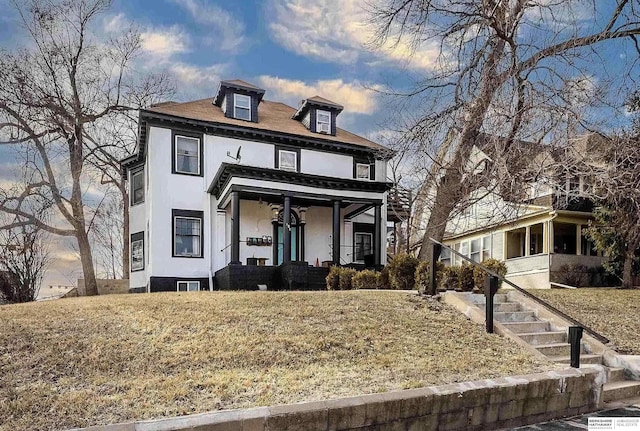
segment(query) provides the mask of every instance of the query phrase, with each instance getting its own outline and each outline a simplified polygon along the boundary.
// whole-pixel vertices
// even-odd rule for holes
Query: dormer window
[[[250,96],[234,93],[234,118],[243,120],[247,121],[251,121],[251,98]]]
[[[331,113],[327,111],[317,110],[316,113],[316,130],[318,133],[322,133],[331,134]]]

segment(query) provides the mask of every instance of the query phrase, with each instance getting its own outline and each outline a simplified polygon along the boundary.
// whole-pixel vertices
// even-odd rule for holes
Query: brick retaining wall
[[[233,430],[250,431],[291,431],[295,430],[314,431],[419,431],[493,430],[524,425],[597,410],[600,405],[603,376],[598,369],[567,369],[531,375],[493,379],[323,401],[200,414],[174,418],[126,423],[116,425],[93,427],[85,429],[95,431],[176,431],[182,430],[201,431]]]

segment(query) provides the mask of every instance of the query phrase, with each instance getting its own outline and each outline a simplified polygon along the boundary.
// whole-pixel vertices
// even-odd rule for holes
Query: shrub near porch
[[[409,294],[384,291],[316,292],[217,292],[167,293],[81,298],[0,307],[0,430],[49,430],[233,408],[289,403],[541,371],[553,367],[530,356],[518,346],[501,337],[490,335],[448,306]]]

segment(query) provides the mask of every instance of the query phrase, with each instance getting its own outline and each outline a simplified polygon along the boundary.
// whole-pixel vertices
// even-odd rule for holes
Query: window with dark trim
[[[132,171],[131,176],[131,181],[130,188],[131,206],[136,205],[144,202],[145,194],[145,182],[144,171],[145,170],[141,169],[136,171]]]
[[[355,232],[355,261],[364,261],[366,256],[373,254],[373,234],[371,233]]]
[[[354,157],[353,162],[353,178],[357,179],[366,180],[375,180],[375,163],[365,157]]]
[[[173,257],[202,258],[203,242],[203,211],[179,210],[172,210],[172,217],[173,241],[172,248]]]
[[[198,176],[203,176],[203,138],[202,134],[185,131],[172,130],[172,173],[176,174]]]
[[[200,291],[200,282],[198,281],[177,281],[176,284],[176,290],[179,292],[196,291]]]
[[[322,110],[316,110],[316,132],[326,134],[331,134],[331,112]]]
[[[249,121],[251,121],[251,96],[234,93],[234,118]]]
[[[138,232],[131,235],[130,242],[131,272],[134,272],[144,270],[145,265],[144,250],[144,232]]]
[[[278,169],[295,172],[300,172],[300,149],[287,147],[275,146],[275,168]]]

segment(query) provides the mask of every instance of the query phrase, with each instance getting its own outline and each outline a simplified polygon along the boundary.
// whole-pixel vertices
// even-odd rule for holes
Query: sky
[[[343,105],[345,109],[338,119],[338,126],[377,141],[389,134],[390,100],[378,91],[388,87],[403,88],[433,71],[439,50],[429,42],[419,46],[413,56],[409,56],[410,48],[403,42],[393,47],[388,44],[374,50],[369,43],[375,35],[373,27],[366,24],[368,17],[362,0],[167,0],[114,0],[111,9],[97,21],[97,32],[104,38],[116,36],[132,22],[142,32],[142,52],[135,65],[141,72],[165,70],[176,84],[175,101],[184,101],[213,97],[221,79],[242,79],[266,90],[265,99],[283,102],[296,107],[301,99],[318,95]],[[593,70],[586,75],[595,86],[602,79],[609,79],[638,57],[627,44],[612,43],[598,48],[597,54],[607,65],[606,69]],[[7,0],[0,0],[0,48],[10,49],[24,43],[24,33]],[[74,278],[72,269],[76,261],[74,250],[67,250],[66,254],[59,253],[62,263],[53,282],[65,284]],[[8,176],[14,157],[6,148],[0,150],[0,182]],[[531,16],[532,21],[544,21],[547,26],[563,27],[563,11],[554,16]],[[578,10],[586,27],[598,18],[596,12],[587,8]],[[537,0],[544,4],[551,0]]]

